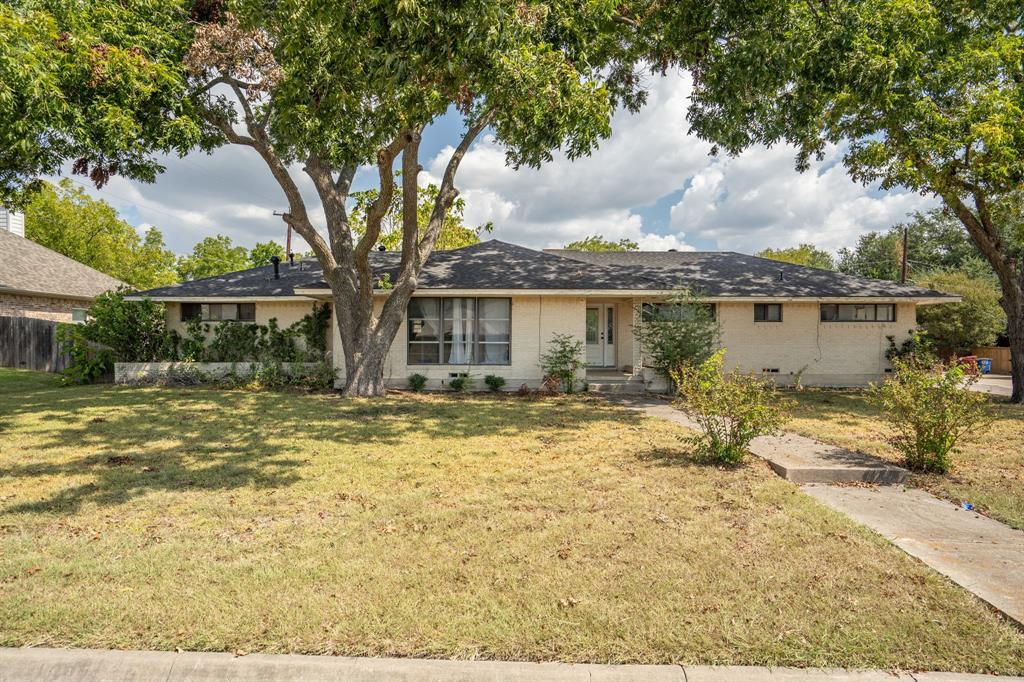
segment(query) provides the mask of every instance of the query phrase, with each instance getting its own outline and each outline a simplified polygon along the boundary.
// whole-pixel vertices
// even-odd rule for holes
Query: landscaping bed
[[[608,662],[669,662],[928,669],[1013,673],[1024,672],[1024,636],[964,591],[870,532],[818,504],[754,459],[734,470],[696,464],[684,449],[680,427],[586,397],[534,398],[403,394],[382,399],[346,400],[330,395],[183,388],[102,386],[59,387],[53,376],[0,369],[0,646],[24,645]]]
[[[1024,529],[1024,408],[993,399],[987,412],[992,421],[965,439],[953,457],[953,469],[947,475],[911,474],[910,483],[957,503],[969,502],[976,509],[1015,528]],[[807,389],[803,391],[787,391],[786,395],[797,402],[794,417],[787,425],[787,429],[833,444],[874,455],[899,464],[900,457],[886,441],[887,427],[880,415],[879,408],[870,402],[862,390]]]

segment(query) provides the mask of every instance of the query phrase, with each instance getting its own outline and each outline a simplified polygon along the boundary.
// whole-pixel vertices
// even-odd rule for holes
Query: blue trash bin
[[[983,374],[990,374],[992,370],[992,359],[988,358],[977,358],[977,365],[982,375]]]

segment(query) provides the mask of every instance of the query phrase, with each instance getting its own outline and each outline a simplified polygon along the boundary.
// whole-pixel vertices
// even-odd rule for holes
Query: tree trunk
[[[384,373],[387,355],[401,325],[412,290],[391,292],[391,296],[396,298],[396,305],[385,307],[374,322],[372,313],[373,303],[369,304],[368,318],[355,323],[350,315],[335,314],[345,359],[345,384],[341,393],[347,397],[385,396],[386,386]],[[342,303],[335,303],[336,309]]]
[[[356,355],[357,359],[354,365],[346,365],[346,382],[341,394],[347,397],[371,397],[382,396],[386,394],[386,388],[384,376],[384,366],[388,350],[388,345],[381,346],[372,345]]]
[[[1002,303],[1008,319],[1008,332],[1011,361],[1011,373],[1012,391],[1011,402],[1024,405],[1024,294],[1023,287],[1018,287],[1017,295],[1014,300],[1004,294]]]

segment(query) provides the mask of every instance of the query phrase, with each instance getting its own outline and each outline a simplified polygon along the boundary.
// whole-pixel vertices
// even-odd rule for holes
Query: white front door
[[[586,361],[589,366],[602,367],[610,367],[615,365],[615,307],[611,305],[595,305],[586,307]]]

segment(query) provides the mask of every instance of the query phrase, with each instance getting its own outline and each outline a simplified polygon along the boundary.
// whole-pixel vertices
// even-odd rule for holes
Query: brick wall
[[[72,319],[72,308],[86,308],[90,304],[85,301],[33,295],[0,293],[0,316],[28,317],[69,323]]]

